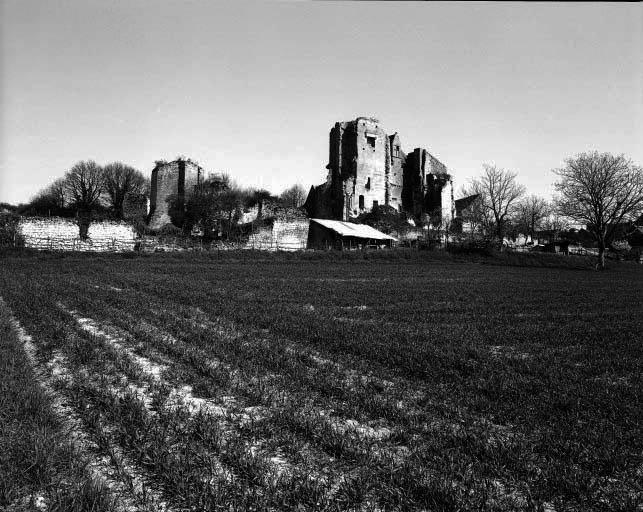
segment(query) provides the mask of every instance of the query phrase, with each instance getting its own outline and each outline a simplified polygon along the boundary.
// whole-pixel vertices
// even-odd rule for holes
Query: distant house
[[[558,240],[544,244],[543,250],[546,252],[556,253],[571,254],[581,254],[585,252],[582,246],[577,242],[570,240]]]
[[[370,226],[363,224],[357,224],[343,221],[320,219],[310,219],[310,224],[308,234],[308,249],[357,249],[369,246],[386,246],[390,247],[398,242],[396,238],[381,232]]]

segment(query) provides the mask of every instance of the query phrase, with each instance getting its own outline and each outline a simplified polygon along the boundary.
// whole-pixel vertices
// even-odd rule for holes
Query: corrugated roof
[[[368,239],[379,240],[390,240],[397,241],[397,239],[381,232],[368,225],[351,223],[347,222],[323,219],[309,219],[325,227],[334,231],[343,236],[349,236]]]

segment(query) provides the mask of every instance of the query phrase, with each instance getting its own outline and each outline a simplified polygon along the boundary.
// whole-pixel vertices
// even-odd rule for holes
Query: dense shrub
[[[24,240],[18,231],[19,216],[14,214],[0,214],[0,247],[5,246],[11,246],[20,247],[24,245]]]

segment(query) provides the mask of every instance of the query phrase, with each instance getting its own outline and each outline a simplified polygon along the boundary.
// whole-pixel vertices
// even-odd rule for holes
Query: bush
[[[20,216],[13,214],[0,215],[0,246],[13,246],[20,247],[24,246],[24,239],[20,234],[18,230],[18,225],[20,218]]]
[[[154,234],[160,237],[178,237],[183,235],[182,229],[177,227],[172,224],[167,224],[162,227],[154,232]]]
[[[488,239],[481,239],[479,240],[472,240],[448,244],[447,251],[452,254],[461,255],[479,255],[489,257],[494,256],[500,251],[500,244],[494,240]]]

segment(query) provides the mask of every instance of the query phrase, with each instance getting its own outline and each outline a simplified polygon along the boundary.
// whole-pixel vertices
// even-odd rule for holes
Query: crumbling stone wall
[[[168,201],[169,197],[177,197],[176,209],[180,216],[184,211],[186,199],[204,179],[205,171],[197,164],[189,159],[178,159],[172,162],[158,162],[152,172],[151,183],[150,212],[149,227],[153,229],[159,229],[165,225],[172,223]],[[181,224],[179,218],[177,223]]]
[[[355,174],[350,177],[354,179],[353,202],[349,206],[352,211],[352,215],[356,215],[365,211],[369,211],[375,206],[384,205],[386,201],[385,194],[387,186],[386,181],[389,165],[389,140],[387,135],[379,125],[379,121],[371,118],[359,118],[356,122],[357,141]]]
[[[387,192],[386,204],[394,208],[399,211],[403,211],[403,206],[402,195],[404,179],[404,167],[406,160],[406,156],[402,149],[399,135],[396,133],[389,137],[390,143],[390,165],[387,182],[388,187]]]
[[[413,152],[407,156],[404,168],[403,202],[405,210],[420,218],[424,215],[430,217],[433,224],[439,224],[447,222],[452,218],[453,203],[452,198],[452,178],[448,173],[445,165],[423,148],[415,148]]]
[[[454,190],[452,177],[449,175],[448,180],[441,190],[441,220],[443,223],[443,227],[452,222],[455,217],[455,213]]]
[[[327,182],[317,186],[311,186],[309,193],[303,207],[311,218],[332,219],[342,218],[342,208],[336,208],[336,196],[332,195],[331,183]]]
[[[386,204],[388,185],[387,181],[390,167],[390,140],[377,119],[368,117],[360,117],[353,121],[337,123],[330,133],[329,150],[329,189],[332,214],[345,220],[370,210],[373,206]]]
[[[309,223],[309,219],[275,219],[270,223],[261,227],[250,235],[245,247],[247,248],[263,250],[302,250],[306,248],[308,239]]]
[[[24,217],[18,223],[18,234],[23,238],[25,247],[46,250],[68,250],[101,252],[106,251],[133,251],[137,237],[135,230],[131,225],[121,222],[104,221],[91,223],[88,230],[88,238],[82,241],[79,235],[79,226],[74,220],[56,217],[43,218],[31,217]]]
[[[303,209],[283,206],[273,201],[264,200],[258,209],[259,218],[263,220],[263,225],[257,226],[249,236],[245,247],[264,250],[298,250],[305,249],[308,237],[309,221]]]

